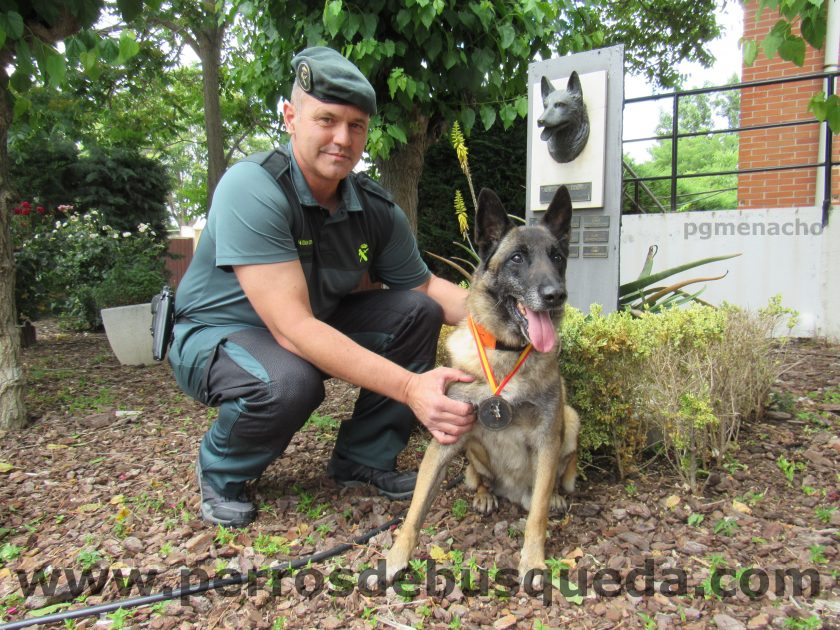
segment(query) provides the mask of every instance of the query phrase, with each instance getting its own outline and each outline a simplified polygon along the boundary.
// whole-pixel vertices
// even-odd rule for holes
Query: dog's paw
[[[493,512],[498,506],[498,500],[495,495],[487,491],[479,491],[475,496],[473,502],[473,507],[479,514],[487,515]]]
[[[406,554],[395,545],[386,556],[386,561],[385,580],[388,585],[392,584],[396,575],[408,566],[408,558]],[[374,587],[375,585],[376,576],[370,576],[374,578]]]
[[[565,497],[557,493],[556,493],[551,496],[549,507],[551,512],[565,513],[568,509],[568,505],[567,501]]]
[[[542,591],[545,585],[548,572],[546,565],[540,562],[537,566],[527,566],[520,562],[519,569],[519,576],[521,585],[526,591],[535,592]]]

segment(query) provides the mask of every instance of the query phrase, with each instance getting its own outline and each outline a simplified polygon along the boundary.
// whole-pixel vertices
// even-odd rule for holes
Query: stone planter
[[[102,309],[101,315],[107,338],[114,353],[122,365],[153,365],[155,362],[152,355],[152,338],[150,330],[152,320],[151,307],[150,303],[132,305]]]

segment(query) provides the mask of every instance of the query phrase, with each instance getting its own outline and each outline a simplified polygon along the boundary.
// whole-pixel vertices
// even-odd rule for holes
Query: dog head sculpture
[[[549,153],[557,163],[567,163],[573,161],[583,150],[588,140],[590,127],[587,111],[578,74],[573,71],[564,90],[555,89],[551,83],[544,75],[541,79],[541,86],[544,109],[536,124],[544,129],[540,136],[543,141],[547,141]]]

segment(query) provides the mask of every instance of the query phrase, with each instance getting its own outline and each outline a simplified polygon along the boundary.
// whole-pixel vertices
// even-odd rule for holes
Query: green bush
[[[79,152],[75,142],[56,136],[48,136],[37,134],[22,141],[14,137],[10,138],[9,153],[10,168],[9,173],[10,187],[22,201],[27,199],[49,210],[54,210],[58,205],[72,203],[74,192],[72,185],[68,180],[69,169],[79,161]]]
[[[159,161],[143,156],[138,150],[114,147],[106,149],[93,146],[80,155],[75,143],[55,137],[36,137],[10,143],[10,186],[20,200],[28,200],[35,206],[44,207],[48,216],[55,213],[60,204],[71,204],[81,213],[96,209],[104,218],[106,223],[121,232],[125,231],[134,232],[140,224],[150,225],[158,234],[164,234],[168,214],[166,203],[171,190],[171,181],[164,167]]]
[[[34,319],[45,314],[57,314],[62,324],[70,329],[83,330],[98,329],[101,325],[99,310],[105,307],[149,301],[160,289],[166,279],[164,256],[166,245],[148,225],[141,224],[135,233],[118,231],[106,223],[101,214],[94,210],[82,215],[72,214],[52,224],[38,223],[25,229],[22,223],[13,233],[20,239],[15,242],[16,302],[19,316]]]
[[[73,186],[75,206],[85,211],[95,208],[102,214],[106,222],[120,232],[126,231],[134,232],[140,224],[148,224],[158,233],[164,233],[167,219],[166,201],[171,190],[171,183],[163,166],[158,162],[142,155],[134,149],[108,148],[110,149],[95,149],[68,168],[67,177]]]
[[[781,357],[773,351],[778,344],[771,336],[784,319],[793,314],[775,298],[768,307],[756,314],[727,304],[720,308],[699,305],[635,317],[624,310],[604,316],[597,306],[588,316],[569,307],[561,329],[562,347],[560,362],[569,392],[569,402],[581,415],[580,449],[585,461],[598,452],[607,452],[613,457],[620,476],[640,464],[646,448],[652,445],[665,455],[681,478],[696,491],[701,476],[714,464],[721,462],[736,441],[741,422],[758,416],[768,398],[770,388],[780,373]]]

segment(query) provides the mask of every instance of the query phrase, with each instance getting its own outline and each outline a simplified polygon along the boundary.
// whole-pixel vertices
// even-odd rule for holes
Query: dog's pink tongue
[[[534,312],[526,307],[526,315],[528,323],[528,331],[531,343],[536,351],[543,353],[548,352],[554,349],[556,342],[556,335],[552,321],[547,311],[539,312]]]

